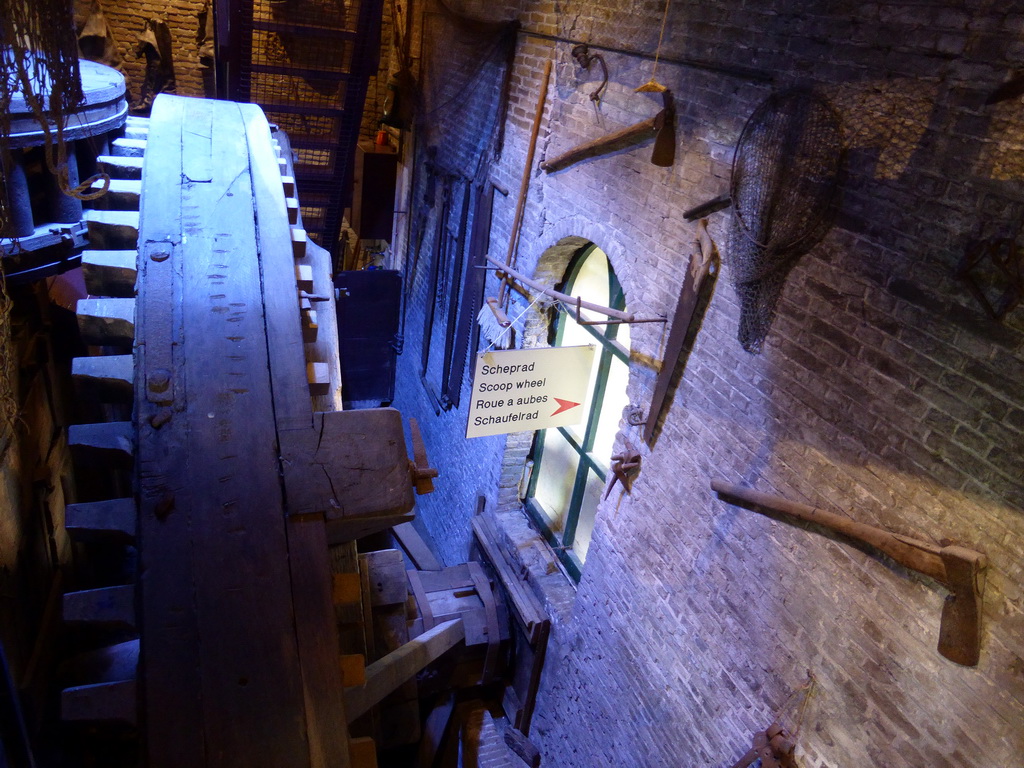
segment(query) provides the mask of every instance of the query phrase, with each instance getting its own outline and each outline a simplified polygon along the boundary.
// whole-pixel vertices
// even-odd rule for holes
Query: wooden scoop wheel
[[[412,519],[413,482],[431,476],[421,449],[410,467],[400,414],[392,409],[341,412],[328,255],[304,238],[285,136],[274,134],[258,106],[160,95],[148,120],[128,124],[129,140],[117,157],[101,158],[120,195],[107,197],[110,209],[87,212],[92,247],[82,258],[90,297],[79,304],[80,333],[95,355],[75,361],[74,376],[83,393],[103,401],[115,420],[70,428],[82,503],[68,506],[67,527],[81,540],[133,541],[138,553],[137,580],[65,595],[65,620],[115,623],[135,636],[105,650],[95,678],[63,690],[64,719],[135,724],[141,737],[143,766],[178,768],[206,766],[348,766],[350,762],[329,547]],[[461,626],[438,634],[420,666],[462,639]],[[376,684],[382,696],[416,672],[406,665],[404,679]]]

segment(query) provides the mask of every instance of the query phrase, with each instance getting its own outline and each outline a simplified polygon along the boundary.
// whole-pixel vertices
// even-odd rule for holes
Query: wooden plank
[[[404,560],[400,551],[395,549],[368,552],[360,556],[360,569],[366,568],[368,573],[371,605],[375,607],[405,603],[408,596],[407,581]]]
[[[134,498],[122,498],[89,503],[70,504],[65,507],[65,527],[70,537],[76,541],[109,541],[129,544],[135,541],[137,522],[137,510]]]
[[[137,274],[136,262],[138,253],[136,248],[125,250],[84,250],[81,255],[81,264],[87,292],[94,295],[117,297],[134,297]]]
[[[323,513],[327,515],[329,532],[333,521],[339,519],[402,516],[413,510],[414,500],[401,415],[393,407],[339,412],[315,413],[313,430],[294,430],[281,433],[281,453],[287,490],[289,514]],[[331,535],[332,544],[339,540]],[[404,522],[396,519],[392,525]]]
[[[419,533],[413,523],[403,523],[394,527],[393,532],[400,545],[413,563],[420,571],[441,571],[443,567],[428,543]]]
[[[274,287],[263,296],[266,315],[274,320],[267,323],[267,342],[273,390],[274,408],[278,430],[309,429],[313,426],[313,414],[305,377],[303,344],[299,318],[295,303],[295,280],[291,233],[275,154],[270,143],[270,128],[262,111],[257,105],[238,105],[245,127],[250,157],[252,200],[260,235],[258,243],[260,276],[264,285]]]
[[[346,721],[341,691],[342,685],[362,684],[363,661],[361,655],[357,664],[338,663],[338,634],[333,611],[329,555],[322,517],[290,518],[288,522],[288,545],[296,631],[304,695],[311,768],[346,768],[349,755],[346,729],[337,726]]]
[[[147,343],[137,346],[136,416],[140,439],[138,461],[141,652],[140,677],[142,695],[144,760],[148,768],[176,768],[206,765],[202,721],[203,713],[198,662],[199,633],[193,577],[194,559],[190,537],[192,484],[187,476],[188,456],[184,410],[187,393],[183,371],[186,359],[183,320],[181,185],[182,116],[186,99],[161,94],[154,100],[149,137],[162,151],[152,154],[145,167],[140,218],[138,332]],[[147,388],[148,378],[169,375],[170,383],[160,394]],[[150,419],[173,407],[174,418],[157,430]],[[142,174],[142,163],[136,160],[137,178]],[[115,164],[103,164],[111,173]]]
[[[269,280],[260,263],[267,255],[266,231],[275,229],[273,219],[252,215],[260,193],[252,187],[249,144],[262,141],[269,153],[269,131],[261,137],[247,133],[242,104],[186,99],[182,144],[190,175],[211,175],[211,182],[182,185],[182,237],[183,325],[187,348],[183,363],[185,381],[201,382],[189,390],[181,420],[186,429],[196,603],[200,640],[198,647],[207,766],[308,766],[310,762],[303,684],[294,622],[284,508],[280,485],[275,423],[277,382],[269,370],[275,342],[268,337],[276,326],[292,321],[299,332],[293,292],[283,280]],[[290,312],[284,313],[270,296],[290,293]],[[213,112],[208,135],[206,110]]]
[[[464,634],[461,620],[456,619],[436,626],[379,660],[369,665],[366,670],[366,686],[345,690],[346,713],[350,722],[363,714],[395,689],[463,640]]]
[[[125,585],[64,593],[63,601],[63,620],[69,624],[84,623],[114,626],[122,628],[134,629],[136,625],[135,598],[135,589],[133,585]]]
[[[80,336],[84,344],[100,346],[113,346],[123,348],[131,348],[135,338],[135,298],[99,298],[97,299],[81,299],[77,302],[76,311]]]
[[[500,627],[496,603],[488,579],[479,563],[472,561],[468,563],[470,573],[473,579],[476,591],[483,603],[486,622],[487,649],[485,655],[484,668],[481,683],[491,682],[496,676],[497,666],[502,632]]]
[[[454,706],[454,698],[450,695],[436,704],[426,719],[417,753],[416,768],[433,768],[436,757],[440,749],[446,733]]]
[[[334,545],[358,539],[384,531],[402,523],[411,521],[415,517],[411,514],[404,514],[348,518],[340,518],[327,521],[328,539],[330,544]]]
[[[436,571],[420,571],[418,575],[423,587],[424,591],[428,593],[433,592],[467,588],[472,588],[474,583],[467,563],[461,563]]]
[[[136,679],[139,654],[139,639],[134,639],[77,654],[70,658],[62,669],[62,681],[68,686]]]
[[[486,515],[477,515],[472,519],[471,524],[476,538],[509,596],[512,602],[516,619],[522,626],[530,643],[535,643],[538,639],[539,625],[550,620],[533,591],[515,573],[505,558],[497,542],[493,524]]]
[[[407,573],[409,584],[416,601],[417,607],[422,618],[422,627],[421,631],[414,634],[421,634],[422,631],[431,630],[435,625],[433,614],[431,608],[431,604],[423,585],[420,572],[410,570]]]
[[[72,362],[72,377],[78,396],[84,399],[108,403],[132,402],[134,387],[134,374],[133,355],[104,355],[74,358]]]
[[[135,725],[137,720],[137,703],[136,682],[132,680],[77,686],[63,690],[61,697],[61,716],[65,721],[86,722],[119,722]]]

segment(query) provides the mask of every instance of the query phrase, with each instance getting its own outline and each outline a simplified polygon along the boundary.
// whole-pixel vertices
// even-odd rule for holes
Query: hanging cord
[[[667,18],[671,0],[666,0],[660,32],[651,77],[647,82],[635,89],[635,92],[661,92],[666,90],[666,87],[656,81],[655,77],[659,60]]]
[[[489,352],[494,349],[497,342],[506,334],[512,331],[519,320],[536,305],[541,302],[545,294],[538,293],[531,303],[521,312],[514,318],[510,320],[509,325],[505,327],[495,338],[484,351],[484,353]]]
[[[793,691],[776,713],[774,718],[774,722],[779,723],[787,710],[790,706],[795,698],[802,693],[803,697],[798,710],[795,727],[791,733],[794,740],[801,728],[806,708],[816,686],[817,681],[812,672],[808,670],[808,681]]]

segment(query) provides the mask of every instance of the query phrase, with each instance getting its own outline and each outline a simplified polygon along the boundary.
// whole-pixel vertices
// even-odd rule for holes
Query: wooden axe
[[[945,586],[950,592],[944,603],[940,626],[938,650],[941,655],[959,664],[973,666],[978,663],[980,648],[982,605],[987,557],[982,553],[949,543],[937,546],[843,517],[824,510],[714,479],[710,487],[719,494],[742,501],[754,511],[767,510],[788,515],[817,524],[868,544],[884,553],[901,565],[930,577]]]
[[[667,90],[663,92],[664,106],[655,116],[602,137],[580,145],[550,160],[540,163],[541,169],[549,173],[561,170],[585,159],[608,154],[640,143],[655,136],[655,143],[650,162],[661,167],[669,167],[674,164],[675,150],[675,108],[671,91]]]

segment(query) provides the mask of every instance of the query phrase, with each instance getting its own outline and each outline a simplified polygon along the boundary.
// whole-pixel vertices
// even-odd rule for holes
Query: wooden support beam
[[[87,400],[94,400],[107,403],[131,402],[134,394],[134,376],[133,355],[106,355],[75,358],[72,362],[72,379],[79,396]]]
[[[70,537],[76,541],[114,541],[128,544],[135,540],[137,521],[137,510],[134,498],[122,498],[96,502],[73,504],[67,506],[65,510],[65,527]]]
[[[443,567],[430,545],[420,534],[412,523],[403,523],[394,527],[393,532],[400,545],[418,569],[425,571],[441,571]]]
[[[371,605],[375,607],[405,603],[408,597],[407,580],[404,559],[398,549],[371,551],[360,556],[360,570],[364,569],[368,572]]]
[[[87,292],[96,296],[126,297],[131,298],[135,296],[137,249],[113,250],[89,250],[82,251],[81,264]],[[142,182],[134,182],[140,186]]]
[[[99,346],[131,347],[135,337],[135,300],[130,298],[100,298],[98,299],[82,299],[77,302],[76,310],[80,336],[84,344]]]
[[[134,629],[136,625],[135,602],[135,590],[133,585],[126,585],[65,593],[63,600],[63,618],[66,623],[84,623],[125,627]]]
[[[365,685],[366,681],[366,671],[365,656],[362,654],[342,654],[339,658],[339,665],[341,672],[342,684],[345,688]]]
[[[348,755],[347,731],[337,724],[346,722],[341,687],[348,684],[345,666],[337,663],[339,641],[333,610],[329,553],[322,515],[288,519],[288,546],[297,641],[305,707],[307,736],[309,742],[311,768],[346,768]],[[356,674],[354,666],[349,674]]]
[[[366,668],[367,685],[345,690],[345,711],[350,723],[376,705],[386,696],[464,639],[464,631],[461,619],[455,619],[441,624],[415,638],[396,650]]]
[[[63,720],[81,722],[121,722],[135,725],[137,720],[137,707],[136,684],[134,680],[116,681],[116,682],[77,686],[63,690],[61,698],[61,713]]]

